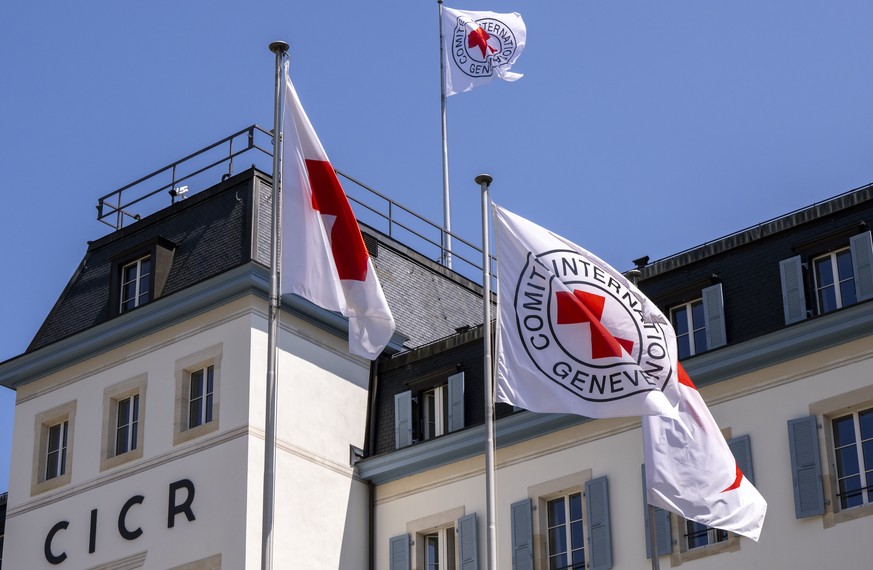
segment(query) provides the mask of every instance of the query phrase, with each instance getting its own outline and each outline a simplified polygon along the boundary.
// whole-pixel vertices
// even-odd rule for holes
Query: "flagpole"
[[[442,234],[442,253],[441,258],[445,267],[451,269],[452,265],[451,250],[451,229],[450,198],[448,172],[447,127],[446,112],[447,106],[445,61],[443,27],[443,0],[437,0],[439,11],[440,60],[441,84],[441,114],[442,136],[442,159],[443,193],[444,226]]]
[[[486,479],[487,547],[487,570],[497,570],[496,530],[495,512],[496,508],[494,449],[494,424],[493,377],[491,347],[491,317],[490,313],[491,287],[489,233],[490,204],[488,193],[493,178],[487,174],[481,174],[475,178],[475,182],[480,185],[482,198],[483,288],[483,322],[484,362],[485,413],[486,435],[486,448],[485,452],[486,464],[485,474]]]
[[[276,41],[269,45],[269,50],[275,54],[275,73],[272,192],[271,231],[271,264],[266,387],[265,439],[264,462],[261,569],[268,570],[272,569],[273,541],[273,520],[275,499],[274,492],[275,488],[277,395],[277,351],[278,321],[280,305],[279,272],[280,209],[281,189],[281,98],[282,62],[289,46],[286,42]]]

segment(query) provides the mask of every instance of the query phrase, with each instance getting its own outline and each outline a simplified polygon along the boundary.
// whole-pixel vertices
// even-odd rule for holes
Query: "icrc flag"
[[[393,335],[395,323],[367,251],[357,222],[334,170],[301,104],[289,76],[287,62],[285,68],[285,112],[283,124],[282,207],[282,294],[295,293],[326,309],[340,312],[349,319],[349,351],[373,360],[377,357]]]
[[[571,413],[596,418],[648,415],[675,416],[675,411],[664,392],[676,391],[677,364],[675,334],[669,322],[656,306],[619,272],[585,249],[494,204],[493,208],[498,266],[498,330],[496,400],[537,412]]]
[[[466,91],[490,82],[496,77],[509,81],[515,81],[523,75],[509,70],[522,52],[526,41],[526,27],[519,13],[498,13],[487,11],[463,11],[442,6],[443,40],[444,44],[445,90],[447,96]]]
[[[760,535],[767,507],[766,501],[741,471],[719,428],[695,386],[680,365],[678,378],[679,386],[676,400],[681,425],[669,417],[643,417],[644,450],[649,503],[668,510],[690,520],[709,526],[737,533],[757,541]]]

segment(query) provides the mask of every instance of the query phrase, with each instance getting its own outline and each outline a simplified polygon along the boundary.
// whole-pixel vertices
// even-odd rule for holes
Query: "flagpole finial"
[[[474,179],[475,183],[481,185],[489,186],[493,180],[493,176],[484,173],[479,175]]]
[[[281,54],[287,52],[289,48],[289,43],[282,41],[275,41],[271,43],[270,42],[269,47],[270,51],[272,52]]]

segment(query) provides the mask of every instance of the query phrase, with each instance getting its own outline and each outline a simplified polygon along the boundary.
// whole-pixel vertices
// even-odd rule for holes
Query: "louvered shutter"
[[[795,501],[796,519],[823,514],[824,510],[824,498],[822,486],[822,476],[817,429],[817,421],[815,415],[788,421],[789,441]]]
[[[528,498],[511,504],[511,530],[512,564],[512,570],[533,570],[532,524],[532,500]]]
[[[454,375],[448,377],[448,433],[464,428],[464,372],[460,372]]]
[[[805,320],[807,316],[802,263],[800,255],[783,260],[779,263],[782,287],[782,293],[785,323],[786,325]]]
[[[607,570],[612,568],[612,559],[609,511],[608,488],[607,478],[603,476],[586,482],[585,490],[587,509],[590,570]]]
[[[400,536],[393,537],[389,539],[389,557],[390,555],[389,566],[389,570],[410,570],[410,541],[408,533]]]
[[[855,236],[850,239],[850,244],[855,280],[856,293],[858,302],[873,298],[873,238],[871,238],[871,230]]]
[[[457,520],[458,547],[460,570],[478,570],[478,554],[477,521],[476,514],[472,513]]]
[[[664,509],[654,507],[654,511],[656,528],[656,537],[657,551],[659,556],[670,554],[672,551],[672,530],[670,522],[670,513]],[[650,511],[647,499],[647,489],[645,471],[645,465],[642,465],[643,501],[646,547],[646,557],[651,559],[651,546],[649,524],[649,519]]]
[[[754,485],[755,482],[753,468],[750,441],[750,435],[744,435],[732,439],[727,442],[730,449],[740,469],[747,479]]]
[[[718,283],[702,290],[702,300],[706,330],[707,345],[708,349],[713,349],[726,345],[726,330],[724,314],[724,305],[722,284]]]
[[[412,444],[412,398],[411,391],[407,391],[395,395],[395,448],[398,449],[408,446]]]

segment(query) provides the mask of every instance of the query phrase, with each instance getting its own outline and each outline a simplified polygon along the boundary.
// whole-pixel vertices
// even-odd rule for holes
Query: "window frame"
[[[707,327],[705,312],[705,307],[702,296],[698,298],[685,302],[670,308],[670,319],[671,323],[677,331],[677,350],[679,350],[678,356],[680,360],[690,357],[708,350]],[[684,324],[687,332],[680,335],[678,332],[679,328],[677,325],[677,314],[680,310],[685,312]],[[688,354],[683,355],[679,348],[680,338],[684,336],[688,339]],[[698,342],[696,338],[699,331],[702,334],[703,348],[698,348]],[[695,317],[699,316],[701,322],[695,323]],[[695,309],[699,309],[699,313],[695,316]]]
[[[221,365],[223,349],[223,344],[218,344],[203,349],[197,352],[177,360],[175,364],[176,389],[173,434],[173,446],[178,445],[200,437],[218,430],[220,425],[220,407]],[[190,426],[190,412],[192,375],[211,366],[213,371],[213,385],[211,419],[194,426]]]
[[[141,459],[144,453],[146,426],[146,391],[148,379],[147,374],[142,374],[106,388],[103,397],[103,423],[100,471],[104,471],[135,460]],[[120,452],[117,447],[117,437],[119,405],[122,401],[138,399],[136,408],[137,422],[136,438],[132,449]],[[135,412],[131,408],[131,416]]]
[[[851,247],[847,246],[811,258],[812,274],[812,289],[814,293],[816,305],[816,314],[823,315],[857,303],[857,292],[855,282],[856,278],[852,258]],[[831,283],[821,284],[821,274],[819,270],[819,263],[825,260],[829,261],[828,265],[831,273]],[[835,306],[825,311],[822,301],[822,291],[828,288],[833,288],[833,301]],[[847,303],[843,298],[843,283],[851,282],[853,293],[853,300]],[[840,274],[840,258],[848,262],[851,275],[845,278]]]
[[[152,300],[153,260],[151,254],[147,254],[121,265],[119,279],[120,283],[118,313],[123,314],[148,303]],[[126,273],[129,268],[134,268],[133,279],[127,279]],[[134,285],[132,295],[128,296],[126,290],[129,283]],[[147,271],[143,271],[143,266],[148,263]],[[128,302],[133,302],[132,306],[127,306]]]
[[[31,496],[46,492],[68,484],[72,481],[74,449],[75,418],[77,405],[77,400],[69,402],[35,415],[34,420],[34,442],[31,483]],[[60,468],[62,472],[51,477],[47,476],[50,431],[53,427],[66,424],[66,445],[62,463]]]
[[[528,496],[532,499],[534,511],[532,515],[532,526],[534,567],[546,570],[549,566],[549,534],[548,505],[551,501],[579,493],[581,497],[583,542],[585,549],[586,564],[590,564],[589,555],[589,522],[586,518],[588,499],[585,495],[585,485],[592,480],[592,469],[586,469],[581,471],[535,485],[528,488]]]
[[[111,257],[110,298],[110,316],[114,317],[129,313],[153,302],[161,297],[171,268],[176,246],[171,242],[160,237],[156,237],[141,244]],[[134,264],[138,267],[137,271],[136,302],[133,307],[125,308],[123,289],[125,283],[124,270]],[[147,278],[148,288],[148,298],[140,302],[139,298],[141,277],[139,269],[139,265],[145,258],[149,258],[150,266]]]
[[[427,563],[427,537],[435,535],[443,540],[442,553],[446,553],[445,548],[447,544],[446,534],[450,528],[454,539],[454,552],[451,557],[456,569],[460,568],[460,543],[458,534],[458,521],[465,516],[465,507],[461,506],[450,509],[408,522],[406,526],[406,531],[413,541],[410,563],[410,568],[420,568],[429,570]]]
[[[866,462],[864,455],[864,444],[870,442],[873,446],[873,433],[865,441],[862,431],[860,417],[863,413],[873,415],[873,403],[867,409],[860,405],[858,409],[848,410],[843,414],[835,414],[827,419],[830,427],[831,441],[828,448],[834,471],[833,475],[835,496],[835,508],[842,512],[873,505],[873,456]],[[854,456],[858,463],[858,472],[849,476],[857,475],[860,486],[861,504],[848,506],[843,504],[840,481],[847,478],[841,469],[834,425],[838,421],[846,418],[852,418],[852,434],[855,440],[850,444],[855,452]],[[849,448],[849,445],[842,445],[841,449]]]
[[[585,523],[583,504],[583,491],[576,491],[567,493],[546,501],[546,547],[545,558],[549,569],[552,569],[552,560],[555,556],[564,555],[569,563],[559,567],[559,570],[585,570],[586,566]],[[553,552],[558,549],[553,544],[553,530],[561,528],[560,532],[563,536],[565,549],[560,552]],[[552,506],[559,502],[564,521],[553,521],[552,516],[554,512]],[[573,538],[573,526],[576,522],[581,528],[581,545],[577,545]],[[578,497],[578,518],[573,518],[573,503]],[[580,566],[576,566],[581,563],[575,561],[575,553],[581,551],[582,561]]]

